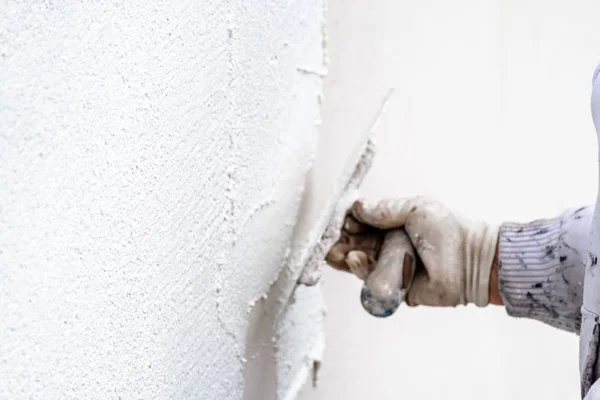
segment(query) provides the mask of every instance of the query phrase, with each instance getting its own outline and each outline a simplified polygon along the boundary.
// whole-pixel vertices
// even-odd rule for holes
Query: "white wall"
[[[265,0],[248,2],[238,0],[225,2],[75,2],[14,1],[3,4],[0,30],[0,399],[267,399],[294,394],[313,359],[318,357],[321,308],[318,289],[300,289],[290,298],[299,266],[294,263],[309,234],[295,228],[306,174],[315,155],[323,54],[322,39],[323,8],[321,1]],[[284,267],[270,298],[263,297]]]
[[[347,133],[366,129],[387,90],[397,89],[378,132],[379,151],[372,170],[365,183],[364,194],[371,198],[431,194],[471,217],[500,222],[506,219],[525,221],[555,215],[567,207],[594,202],[597,185],[597,147],[589,107],[592,73],[600,58],[600,37],[597,30],[600,2],[589,0],[573,2],[530,0],[491,1],[470,0],[454,1],[428,0],[416,2],[389,0],[364,1],[330,0],[329,5],[329,51],[331,62],[324,89],[322,136],[341,142]],[[364,313],[359,301],[360,281],[350,276],[328,270],[323,293],[329,311],[325,322],[327,346],[318,389],[306,388],[302,400],[423,399],[562,399],[578,397],[578,338],[535,322],[510,319],[501,308],[444,310],[402,308],[389,320],[377,320]]]

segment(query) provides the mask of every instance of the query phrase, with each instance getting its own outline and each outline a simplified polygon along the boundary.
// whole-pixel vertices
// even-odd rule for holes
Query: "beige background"
[[[377,198],[384,196],[433,195],[470,217],[499,222],[508,219],[523,221],[555,215],[565,208],[593,202],[597,187],[596,139],[588,107],[592,75],[600,56],[600,39],[597,29],[600,2],[589,0],[573,2],[545,1],[454,1],[429,0],[414,2],[391,0],[361,1],[330,0],[329,5],[329,74],[325,81],[320,152],[335,152],[336,143],[351,141],[367,128],[385,93],[392,87],[396,90],[378,132],[379,155],[363,189],[366,196]],[[324,278],[324,296],[329,310],[325,321],[326,349],[318,389],[306,387],[301,400],[428,399],[565,399],[578,397],[577,337],[534,322],[512,319],[500,308],[477,309],[473,307],[448,310],[402,308],[388,320],[377,320],[363,312],[359,302],[360,283],[356,278],[328,270]]]

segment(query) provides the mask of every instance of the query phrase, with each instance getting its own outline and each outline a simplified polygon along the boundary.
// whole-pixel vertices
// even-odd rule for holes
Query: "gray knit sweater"
[[[583,285],[590,228],[593,216],[594,208],[590,206],[568,211],[554,219],[535,221],[527,224],[507,223],[500,228],[499,249],[499,282],[501,295],[509,315],[516,317],[523,317],[535,319],[564,330],[579,333],[581,322],[581,309],[583,297]]]

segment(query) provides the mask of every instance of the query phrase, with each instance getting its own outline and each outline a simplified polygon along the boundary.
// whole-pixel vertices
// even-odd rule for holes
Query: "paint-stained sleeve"
[[[578,333],[581,325],[581,308],[583,296],[583,284],[591,220],[593,216],[593,207],[584,207],[577,209],[569,210],[557,218],[532,222],[527,224],[513,223],[504,223],[500,229],[499,250],[499,277],[500,291],[509,316],[535,319],[564,330]]]

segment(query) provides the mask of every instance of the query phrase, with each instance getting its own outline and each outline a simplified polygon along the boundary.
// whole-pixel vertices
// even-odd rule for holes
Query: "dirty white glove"
[[[407,293],[406,302],[410,305],[449,306],[471,303],[485,307],[489,301],[489,284],[490,274],[497,247],[499,227],[480,222],[472,222],[451,211],[434,199],[423,197],[416,197],[407,199],[393,200],[384,200],[377,204],[369,204],[359,200],[352,206],[351,213],[358,221],[381,229],[405,228],[425,268],[418,271]]]

